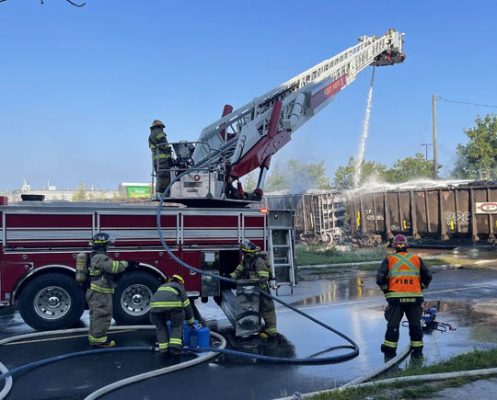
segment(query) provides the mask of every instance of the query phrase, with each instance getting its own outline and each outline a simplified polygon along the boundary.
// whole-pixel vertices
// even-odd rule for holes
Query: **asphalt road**
[[[383,318],[384,298],[375,286],[374,273],[351,273],[332,280],[301,282],[292,296],[282,294],[282,299],[295,305],[311,315],[348,335],[358,343],[361,352],[359,357],[341,364],[309,366],[274,365],[257,363],[232,357],[220,357],[215,361],[142,382],[106,395],[102,399],[162,399],[170,396],[197,399],[271,399],[291,394],[296,391],[305,392],[320,390],[337,386],[380,366],[384,361],[379,350],[386,324]],[[436,270],[432,285],[425,295],[427,304],[439,306],[438,320],[453,324],[458,330],[444,333],[436,331],[425,335],[425,363],[432,363],[474,348],[486,348],[497,345],[497,336],[494,328],[497,322],[497,270]],[[88,394],[104,385],[125,377],[168,365],[159,355],[149,352],[138,352],[88,356],[59,362],[34,370],[14,379],[14,386],[9,399],[82,399]],[[344,341],[321,327],[286,309],[278,307],[278,326],[280,334],[278,341],[262,342],[257,339],[241,343],[232,341],[230,331],[217,305],[200,305],[205,318],[222,320],[210,326],[228,337],[230,344],[240,350],[284,357],[304,357],[321,352]],[[85,335],[57,340],[29,342],[0,348],[0,360],[10,368],[53,355],[87,349]],[[14,314],[0,315],[0,338],[32,331]],[[154,340],[153,332],[121,332],[114,335],[120,346],[150,345]],[[399,348],[404,348],[409,343],[407,328],[402,328]]]

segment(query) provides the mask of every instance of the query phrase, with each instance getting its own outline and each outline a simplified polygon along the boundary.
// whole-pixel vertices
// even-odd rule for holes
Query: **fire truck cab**
[[[50,330],[70,327],[78,322],[85,308],[84,290],[75,281],[75,257],[80,252],[91,252],[89,241],[94,234],[100,231],[109,233],[115,242],[107,251],[113,259],[138,261],[141,268],[121,274],[114,295],[114,319],[119,324],[147,324],[150,297],[167,276],[177,273],[184,275],[186,289],[191,299],[201,298],[205,303],[210,296],[219,301],[223,284],[216,279],[187,270],[170,257],[160,242],[157,225],[157,207],[151,203],[138,205],[129,204],[63,203],[28,202],[0,206],[0,306],[17,304],[23,320],[36,330]],[[293,218],[290,211],[263,212],[248,208],[201,209],[178,206],[168,206],[161,209],[161,227],[167,244],[175,255],[192,266],[217,274],[226,274],[234,270],[240,261],[239,244],[246,237],[269,253],[274,275],[281,283],[295,284],[293,249]]]

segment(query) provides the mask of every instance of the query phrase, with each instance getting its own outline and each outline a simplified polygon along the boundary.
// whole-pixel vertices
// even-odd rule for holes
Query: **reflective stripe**
[[[182,308],[182,303],[179,301],[157,301],[155,302],[151,302],[150,305],[151,308]]]
[[[276,334],[277,332],[277,328],[268,328],[264,330],[267,331],[265,332],[272,334]]]
[[[162,349],[167,349],[169,347],[169,343],[167,342],[163,343],[159,343],[159,349],[164,350]]]
[[[169,340],[169,344],[172,345],[180,345],[181,347],[182,343],[182,339],[180,338],[172,338]]]
[[[263,271],[258,271],[257,274],[262,277],[269,277],[269,272]]]
[[[193,324],[194,322],[194,318],[193,317],[187,320],[188,325],[189,324]]]
[[[396,255],[389,255],[392,259],[396,260],[394,265],[391,266],[389,273],[393,276],[395,276],[395,274],[400,272],[399,269],[404,266],[408,266],[409,272],[417,274],[418,272],[419,274],[419,267],[418,267],[412,263],[410,259],[414,256],[413,255],[403,256],[399,254],[394,254]]]
[[[186,299],[182,304],[183,308],[185,308],[189,306],[190,306],[190,302],[189,299]]]
[[[119,269],[119,261],[115,261],[115,259],[112,263],[112,273],[117,273]]]
[[[385,346],[390,347],[396,349],[397,347],[397,342],[393,342],[386,340],[385,339],[384,344]]]
[[[423,341],[411,341],[411,347],[423,347]]]
[[[108,288],[102,287],[98,285],[95,283],[91,283],[90,288],[91,289],[99,293],[108,294],[112,294],[114,293],[114,289],[112,288]]]
[[[169,286],[163,286],[159,287],[158,291],[167,291],[172,292],[177,295],[179,295],[179,293],[176,289]]]
[[[89,335],[89,342],[92,343],[105,343],[107,340],[107,336],[102,337],[98,338],[91,335]]]
[[[422,297],[423,295],[422,293],[408,292],[389,292],[385,294],[385,298],[389,298],[408,297]]]

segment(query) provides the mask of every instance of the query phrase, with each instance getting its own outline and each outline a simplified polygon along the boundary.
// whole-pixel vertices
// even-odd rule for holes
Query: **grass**
[[[458,387],[473,381],[478,380],[478,377],[462,377],[446,381],[426,383],[426,384],[410,382],[400,383],[394,385],[378,385],[362,388],[355,388],[328,393],[324,393],[310,398],[314,400],[389,400],[412,399],[420,399],[429,397],[440,390],[450,387]],[[388,376],[389,378],[396,377],[439,373],[460,371],[491,368],[497,367],[497,349],[493,349],[486,351],[476,350],[453,357],[450,359],[437,364],[425,367],[411,368],[402,371],[398,371]]]
[[[373,261],[382,260],[387,254],[386,250],[382,248],[368,249],[361,249],[346,251],[341,251],[333,248],[329,249],[323,249],[317,246],[299,245],[296,249],[297,263],[302,266],[305,265],[327,265],[358,262]]]

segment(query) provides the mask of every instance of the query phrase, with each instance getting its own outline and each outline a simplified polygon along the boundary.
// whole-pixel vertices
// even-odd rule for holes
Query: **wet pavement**
[[[357,342],[360,348],[359,357],[341,364],[306,366],[260,364],[247,360],[223,356],[214,361],[132,385],[102,397],[104,399],[163,399],[165,395],[207,399],[271,399],[291,394],[296,391],[307,392],[321,390],[341,385],[382,365],[384,361],[378,349],[383,339],[386,322],[383,317],[384,299],[376,286],[374,272],[349,272],[331,280],[302,281],[291,296],[286,287],[280,290],[281,299],[298,307],[312,316],[341,331]],[[435,269],[433,284],[425,294],[428,305],[436,305],[440,310],[437,319],[454,325],[458,330],[444,333],[435,331],[425,335],[425,363],[433,363],[475,348],[483,349],[497,346],[495,327],[497,323],[497,270]],[[63,361],[34,370],[14,379],[14,386],[9,399],[81,399],[101,386],[135,374],[166,366],[160,356],[149,351],[89,356]],[[226,335],[231,346],[235,344],[238,350],[282,357],[305,357],[324,351],[332,346],[345,344],[343,340],[312,322],[286,309],[278,306],[278,327],[281,334],[278,341],[263,342],[258,339],[237,343],[230,339],[230,330],[221,310],[211,303],[198,304],[206,320],[220,319],[220,323],[210,323],[211,328]],[[87,349],[85,335],[74,338],[19,344],[0,347],[0,360],[10,368],[53,355]],[[31,332],[16,313],[0,315],[0,338]],[[150,345],[155,339],[152,331],[114,333],[119,346]],[[407,328],[401,328],[400,350],[409,343]]]

